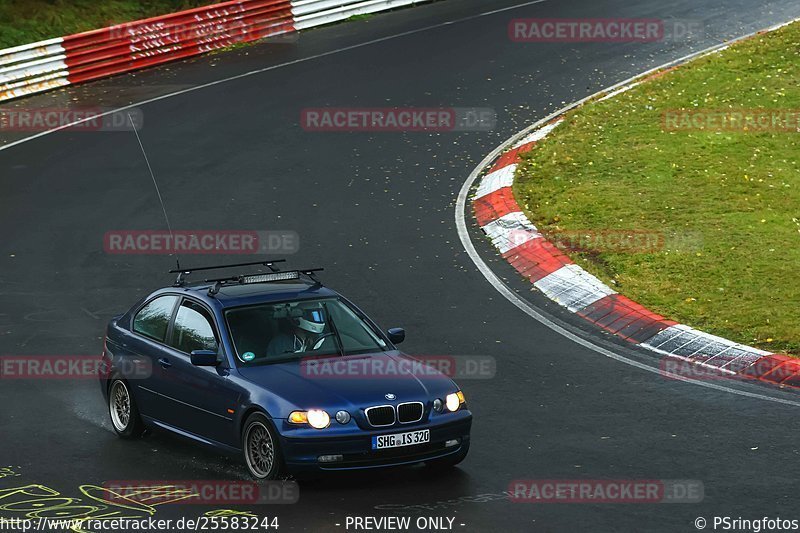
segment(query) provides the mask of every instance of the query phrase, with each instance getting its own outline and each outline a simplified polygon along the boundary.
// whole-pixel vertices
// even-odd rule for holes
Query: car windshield
[[[346,354],[351,355],[384,350],[387,344],[375,330],[349,307],[338,299],[308,300],[251,306],[226,311],[226,318],[239,364],[250,366],[297,359],[307,356]]]

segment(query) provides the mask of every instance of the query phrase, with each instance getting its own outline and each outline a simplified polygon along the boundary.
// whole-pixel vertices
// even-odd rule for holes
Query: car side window
[[[218,351],[218,343],[213,325],[213,320],[208,311],[201,305],[186,299],[181,305],[176,316],[170,345],[180,351],[187,353],[197,350],[205,350]]]
[[[133,330],[138,333],[150,338],[161,342],[165,341],[169,323],[176,303],[178,298],[177,296],[163,296],[153,300],[142,308],[136,315],[133,322]]]

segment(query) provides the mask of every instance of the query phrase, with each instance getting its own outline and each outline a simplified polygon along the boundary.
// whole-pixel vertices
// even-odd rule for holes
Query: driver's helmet
[[[325,322],[322,304],[315,302],[313,303],[300,303],[293,312],[295,325],[301,329],[316,334],[321,334],[325,327]]]

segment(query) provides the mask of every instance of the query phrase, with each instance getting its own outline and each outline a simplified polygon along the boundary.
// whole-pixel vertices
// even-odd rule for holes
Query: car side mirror
[[[390,328],[387,332],[389,340],[394,344],[398,344],[402,343],[405,339],[405,330],[402,328]]]
[[[218,366],[219,362],[218,359],[218,355],[216,351],[206,350],[196,350],[191,352],[190,356],[192,364],[196,366]]]

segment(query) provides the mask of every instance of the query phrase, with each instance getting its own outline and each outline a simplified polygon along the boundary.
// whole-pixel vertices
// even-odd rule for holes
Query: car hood
[[[399,352],[382,352],[370,354],[344,357],[336,356],[239,368],[239,372],[242,377],[280,398],[298,409],[338,407],[364,407],[388,402],[419,401],[424,402],[436,397],[442,397],[457,390],[451,378],[432,369],[419,372],[419,361]],[[414,369],[409,372],[395,371],[398,369]],[[394,394],[394,399],[386,397]]]

